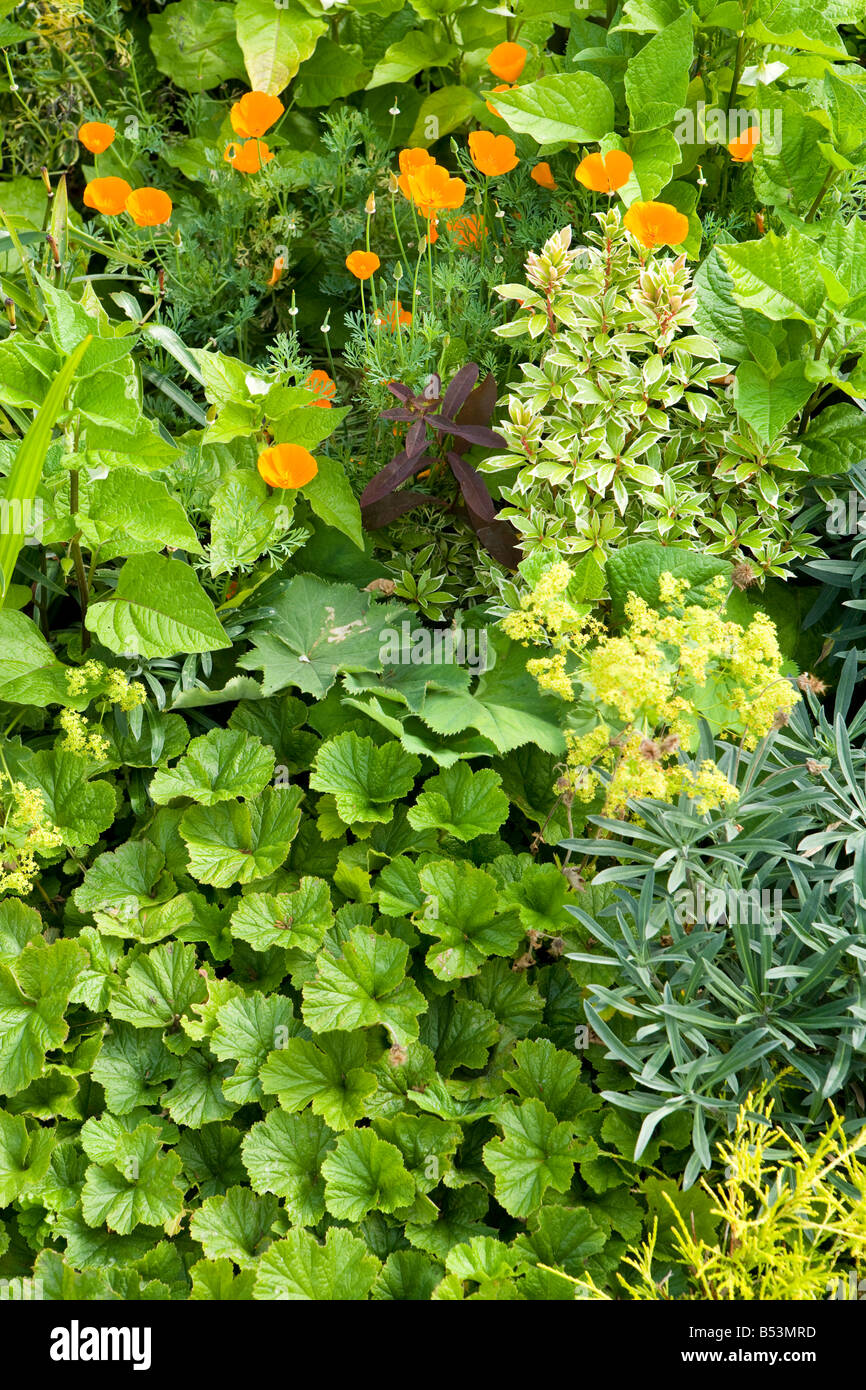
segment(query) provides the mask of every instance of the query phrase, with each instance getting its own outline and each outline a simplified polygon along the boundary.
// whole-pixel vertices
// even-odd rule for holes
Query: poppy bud
[[[376,210],[375,194],[371,192],[366,201],[365,206],[365,213],[369,216],[374,214]]]

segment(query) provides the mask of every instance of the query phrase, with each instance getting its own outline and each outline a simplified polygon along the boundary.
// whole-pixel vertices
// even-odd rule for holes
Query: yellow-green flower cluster
[[[79,696],[91,691],[105,697],[109,703],[118,705],[124,712],[144,703],[147,694],[140,682],[131,682],[123,672],[115,668],[109,668],[97,660],[90,659],[81,666],[68,669],[66,675],[67,685],[70,695]]]
[[[65,735],[59,745],[63,750],[98,760],[104,758],[109,751],[110,743],[104,736],[92,730],[83,716],[68,708],[63,708],[59,716],[59,723]]]
[[[7,786],[0,788],[2,799],[2,828],[0,834],[2,861],[0,865],[0,893],[23,895],[29,893],[38,870],[36,853],[52,853],[62,845],[62,834],[47,818],[43,797],[40,791],[2,773],[0,781]]]
[[[716,734],[739,737],[748,749],[786,720],[800,697],[792,682],[781,674],[782,660],[773,623],[764,613],[757,613],[746,628],[723,618],[727,581],[723,574],[705,588],[702,603],[689,603],[689,582],[667,573],[659,577],[660,612],[632,592],[626,600],[624,632],[612,637],[565,598],[571,576],[566,562],[551,565],[517,611],[504,620],[507,633],[518,640],[548,641],[556,655],[531,659],[526,666],[542,688],[579,703],[581,718],[596,716],[598,723],[587,733],[566,732],[568,785],[575,798],[589,803],[606,781],[605,812],[622,814],[630,797],[674,801],[683,791],[695,800],[701,813],[736,801],[737,791],[711,759],[693,769],[679,759],[680,751],[697,746],[700,718],[707,718]],[[566,654],[577,657],[569,673]]]

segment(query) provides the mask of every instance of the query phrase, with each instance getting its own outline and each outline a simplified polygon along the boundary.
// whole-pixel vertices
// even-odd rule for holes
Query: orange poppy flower
[[[138,227],[155,227],[168,223],[172,215],[173,205],[170,196],[161,189],[146,187],[132,191],[126,201],[126,210]]]
[[[435,165],[436,161],[426,149],[414,148],[409,148],[401,151],[399,155],[399,162],[400,174],[397,181],[400,190],[404,197],[411,201],[411,193],[408,180],[409,175],[425,165]]]
[[[274,259],[272,273],[270,279],[266,282],[268,287],[274,287],[282,276],[286,267],[285,259],[283,256],[279,256]]]
[[[125,179],[113,176],[92,180],[87,184],[84,192],[83,199],[85,205],[107,216],[117,216],[125,210],[126,203],[133,191]]]
[[[650,201],[645,202],[635,201],[629,208],[623,220],[624,225],[645,248],[653,248],[665,244],[676,246],[682,243],[688,234],[689,226],[688,218],[673,206],[666,203]]]
[[[355,250],[348,255],[345,262],[346,266],[350,273],[361,281],[369,279],[380,267],[381,261],[376,253],[359,250]]]
[[[385,327],[392,332],[396,332],[398,327],[408,327],[412,321],[412,313],[403,309],[400,300],[396,299],[392,303],[389,309],[385,312],[379,309],[374,318],[374,327],[379,328]]]
[[[318,369],[311,372],[303,385],[317,395],[317,399],[310,404],[320,407],[331,408],[332,400],[336,393],[336,384],[325,371]]]
[[[466,193],[466,186],[465,182],[450,175],[448,171],[434,162],[416,167],[406,175],[410,198],[417,208],[420,214],[430,220],[438,210],[459,208],[463,204]]]
[[[472,213],[459,219],[451,225],[452,238],[456,247],[462,250],[468,250],[480,244],[481,240],[488,235],[488,230],[481,219]]]
[[[246,139],[259,137],[263,135],[280,119],[285,109],[279,98],[260,91],[250,91],[232,106],[230,114],[231,125],[236,134]]]
[[[224,154],[224,159],[231,164],[234,169],[245,174],[249,174],[257,172],[266,164],[273,160],[274,156],[265,141],[255,137],[241,144],[233,142],[228,145]]]
[[[557,189],[557,185],[553,176],[549,163],[545,162],[541,162],[534,167],[531,171],[530,176],[539,186],[549,191],[553,191]]]
[[[519,162],[514,142],[506,135],[495,136],[491,133],[483,130],[474,132],[469,137],[469,147],[472,160],[476,168],[488,177],[494,177],[508,172],[516,167]]]
[[[95,154],[103,153],[112,143],[116,136],[116,131],[111,125],[100,122],[88,122],[79,127],[78,138],[88,151]]]
[[[496,86],[491,90],[495,93],[508,91],[513,89],[517,89],[517,84],[512,84],[504,83]],[[501,118],[501,114],[495,106],[490,101],[486,101],[487,109],[494,115]]]
[[[609,196],[627,182],[633,169],[633,162],[629,155],[619,150],[611,150],[607,154],[595,153],[586,156],[580,163],[575,172],[575,179],[589,189]]]
[[[760,142],[761,136],[760,127],[754,126],[746,130],[744,134],[730,141],[727,146],[728,151],[735,162],[752,162],[755,148]]]
[[[488,56],[487,61],[488,66],[493,73],[504,81],[514,83],[521,76],[529,52],[521,45],[511,42],[503,42],[495,47]]]
[[[257,466],[259,473],[269,486],[282,489],[297,489],[310,481],[317,475],[318,467],[314,456],[302,446],[285,443],[265,449],[258,457]]]

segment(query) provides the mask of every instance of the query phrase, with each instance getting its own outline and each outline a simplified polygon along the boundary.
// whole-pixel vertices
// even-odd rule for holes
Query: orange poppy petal
[[[298,489],[317,475],[318,469],[317,461],[310,452],[301,446],[290,444],[280,444],[266,449],[258,456],[257,465],[259,473],[269,486],[282,489]]]
[[[173,207],[171,198],[163,190],[147,187],[131,191],[126,201],[125,209],[138,227],[153,227],[166,224],[171,218]]]
[[[88,151],[95,154],[101,153],[110,146],[116,136],[116,131],[111,125],[100,122],[88,122],[79,127],[78,138]]]
[[[727,148],[734,162],[752,162],[755,148],[760,142],[761,136],[759,127],[755,126],[749,128],[743,135],[732,140],[728,143]]]
[[[262,136],[279,120],[285,109],[279,98],[260,91],[253,91],[246,94],[232,106],[230,114],[231,123],[235,133],[244,138],[254,138]]]
[[[124,211],[128,199],[133,192],[126,180],[116,177],[106,177],[93,180],[87,184],[84,191],[83,200],[85,205],[107,216],[116,216]]]
[[[688,218],[670,204],[651,201],[645,202],[637,201],[630,206],[622,222],[642,246],[651,249],[664,244],[675,246],[680,244],[686,239],[689,229]]]
[[[361,281],[369,279],[380,267],[381,261],[376,253],[357,250],[350,253],[346,258],[345,264],[350,273]]]
[[[610,195],[628,181],[633,168],[633,163],[629,155],[622,151],[611,150],[605,156],[598,152],[586,156],[580,163],[575,172],[575,179],[589,189],[593,191]]]
[[[519,161],[516,155],[516,147],[510,137],[503,135],[495,136],[485,130],[471,133],[468,140],[471,158],[476,168],[488,177],[494,177],[508,172],[517,166]]]
[[[520,77],[526,62],[528,52],[522,45],[511,42],[505,42],[496,46],[488,56],[487,61],[488,66],[493,73],[504,81],[514,83]]]
[[[541,187],[549,191],[556,191],[557,185],[548,162],[541,162],[534,167],[530,173],[530,177]]]

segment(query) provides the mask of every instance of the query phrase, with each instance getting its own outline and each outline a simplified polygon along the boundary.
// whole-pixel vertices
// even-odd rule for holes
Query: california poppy
[[[531,170],[530,177],[541,187],[549,191],[553,191],[557,189],[557,185],[553,176],[549,163],[545,162],[540,162]]]
[[[481,240],[487,236],[488,232],[482,220],[473,213],[460,218],[452,224],[451,230],[453,242],[458,249],[467,250],[480,244]]]
[[[426,165],[435,165],[436,161],[427,149],[415,148],[409,148],[401,151],[399,155],[399,162],[400,174],[397,181],[399,189],[407,199],[411,200],[412,196],[408,181],[409,175]]]
[[[494,75],[507,82],[516,82],[523,70],[529,52],[521,45],[511,42],[503,42],[495,47],[488,56],[487,61],[488,66]]]
[[[359,250],[355,250],[348,255],[345,262],[347,268],[351,274],[361,281],[367,280],[379,269],[381,262],[376,253]]]
[[[116,136],[116,131],[111,125],[100,122],[86,122],[80,127],[78,133],[79,140],[89,152],[96,154],[104,152],[112,143]]]
[[[132,192],[131,186],[124,179],[112,176],[93,180],[86,185],[83,197],[84,205],[108,216],[117,216],[125,210],[126,203]]]
[[[172,201],[168,194],[158,188],[144,187],[132,191],[126,200],[126,210],[138,227],[153,227],[163,225],[170,220],[173,208]]]
[[[732,159],[736,162],[752,162],[755,148],[760,142],[761,136],[760,127],[754,126],[747,129],[744,134],[730,141],[727,146]]]
[[[324,370],[316,369],[310,373],[305,382],[306,388],[314,392],[318,398],[310,404],[320,407],[331,408],[332,400],[336,393],[336,384],[330,376]]]
[[[264,165],[273,160],[274,156],[264,139],[250,139],[239,145],[234,141],[227,147],[223,158],[237,171],[247,174],[258,172]]]
[[[508,172],[516,167],[519,162],[514,142],[507,135],[494,136],[490,131],[474,131],[469,137],[469,146],[471,158],[477,169],[488,177],[494,177]]]
[[[265,449],[258,457],[257,465],[260,475],[271,487],[283,489],[297,489],[310,481],[317,475],[318,467],[314,456],[302,446],[285,443]]]
[[[688,218],[672,205],[666,203],[650,201],[645,202],[635,201],[629,208],[623,220],[624,225],[645,248],[652,248],[665,244],[676,246],[682,243],[688,235],[689,227]]]
[[[392,303],[389,310],[385,312],[379,309],[374,318],[374,325],[378,328],[384,327],[394,333],[398,327],[408,327],[412,321],[412,313],[403,309],[400,300],[396,299]]]
[[[250,91],[232,106],[230,114],[231,125],[236,134],[246,139],[261,137],[279,120],[285,109],[279,98],[260,91]]]
[[[595,153],[586,156],[580,163],[575,172],[575,179],[592,191],[609,195],[626,184],[633,169],[633,162],[629,155],[619,150],[610,150],[607,154]]]
[[[455,209],[463,205],[466,192],[465,182],[450,175],[448,171],[434,162],[414,168],[406,176],[410,197],[420,214],[429,220],[438,211],[444,209]]]

